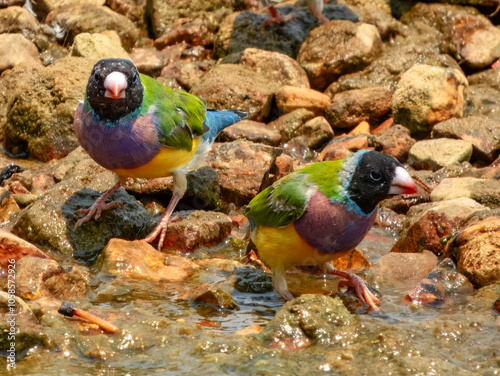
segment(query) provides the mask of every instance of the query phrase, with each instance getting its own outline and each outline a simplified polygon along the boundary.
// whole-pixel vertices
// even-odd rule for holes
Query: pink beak
[[[396,194],[394,195],[403,194],[413,194],[417,192],[417,187],[415,183],[407,171],[402,166],[397,166],[395,169],[395,175],[392,180],[390,189],[388,194]]]
[[[125,98],[126,96],[127,81],[126,77],[123,73],[119,72],[113,72],[108,75],[104,81],[104,87],[106,88],[105,97],[109,97],[115,99],[121,98]]]

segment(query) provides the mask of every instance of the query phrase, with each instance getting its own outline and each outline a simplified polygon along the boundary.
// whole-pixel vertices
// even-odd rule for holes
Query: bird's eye
[[[137,82],[138,76],[137,72],[134,72],[132,78],[132,83],[135,84]]]
[[[94,75],[94,79],[97,81],[99,81],[100,77],[100,74],[97,72],[95,72]]]
[[[370,173],[370,177],[372,180],[377,182],[381,180],[382,176],[382,174],[377,170],[372,170]]]

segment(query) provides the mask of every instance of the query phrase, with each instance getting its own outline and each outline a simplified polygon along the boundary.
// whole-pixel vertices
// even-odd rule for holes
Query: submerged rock
[[[298,350],[315,345],[333,345],[339,342],[338,336],[342,337],[342,332],[355,321],[354,317],[342,303],[340,299],[316,294],[307,294],[287,302],[283,307],[276,312],[275,316],[257,336],[264,345],[290,351]]]
[[[11,264],[10,260],[15,260],[14,263],[24,257],[36,257],[44,259],[51,259],[51,257],[32,244],[7,231],[0,229],[0,268],[7,270],[9,264]]]

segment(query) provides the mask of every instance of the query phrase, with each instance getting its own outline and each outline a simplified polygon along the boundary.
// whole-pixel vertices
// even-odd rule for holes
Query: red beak
[[[417,187],[415,183],[407,171],[402,166],[397,166],[395,169],[395,175],[392,180],[390,189],[388,194],[413,194],[417,192]]]

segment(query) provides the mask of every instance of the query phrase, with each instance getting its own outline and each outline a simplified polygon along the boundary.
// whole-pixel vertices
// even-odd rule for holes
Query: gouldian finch
[[[77,213],[87,214],[75,224],[75,229],[93,217],[99,218],[102,210],[124,205],[118,202],[104,203],[117,190],[126,178],[155,178],[173,175],[174,181],[173,195],[167,208],[153,232],[144,239],[148,242],[152,242],[160,235],[158,249],[162,248],[169,220],[174,209],[187,189],[186,173],[198,164],[220,131],[244,118],[246,114],[237,110],[227,110],[217,111],[208,109],[202,100],[185,92],[171,90],[149,76],[140,74],[132,61],[125,59],[101,59],[94,66],[87,85],[84,101],[80,103],[75,114],[74,127],[76,135],[81,145],[98,164],[116,173],[119,179],[115,185],[101,196],[89,209],[80,209]]]
[[[309,165],[282,178],[258,194],[249,204],[245,214],[249,219],[252,227],[251,238],[257,249],[259,257],[271,268],[273,275],[273,286],[280,295],[287,300],[294,298],[288,290],[284,272],[293,266],[310,265],[319,265],[324,274],[333,274],[347,280],[347,284],[353,286],[359,299],[377,311],[378,300],[358,276],[334,268],[332,262],[358,245],[370,229],[377,215],[377,204],[389,195],[394,194],[416,193],[416,185],[404,167],[393,157],[374,151],[362,150],[341,160],[319,162]]]
[[[274,5],[285,0],[261,0],[262,5],[268,7],[271,14],[271,17],[265,21],[264,20],[263,27],[268,26],[273,23],[279,23],[282,25],[294,19],[295,17],[293,13],[291,13],[285,16],[282,15]],[[311,13],[319,20],[324,24],[326,24],[330,22],[322,13],[324,6],[329,0],[308,0],[308,8]]]

